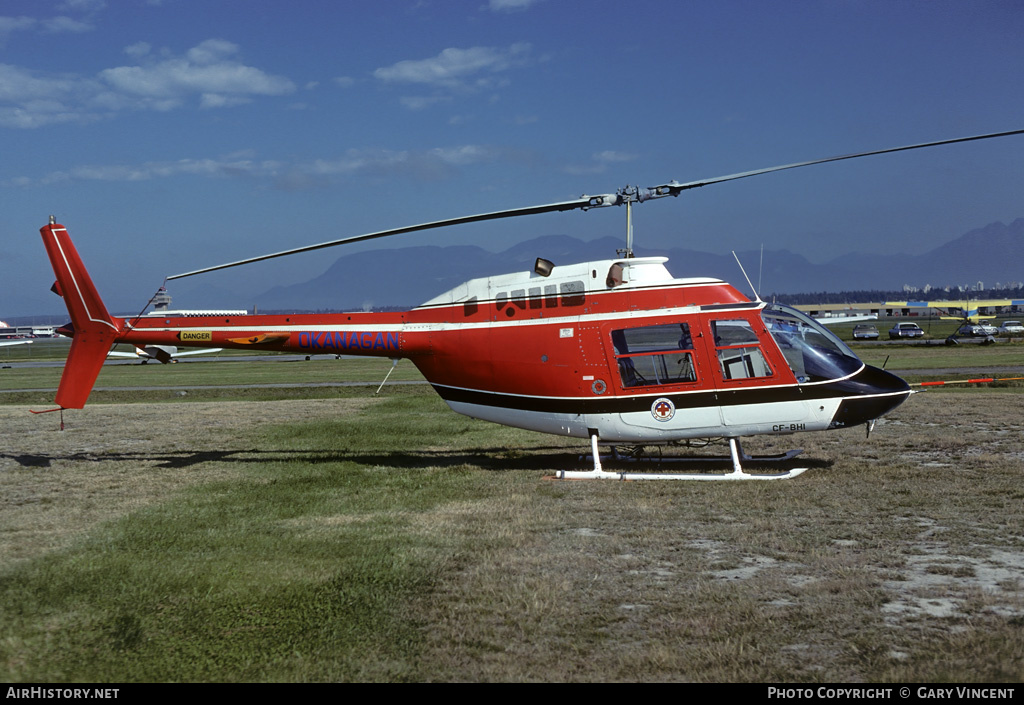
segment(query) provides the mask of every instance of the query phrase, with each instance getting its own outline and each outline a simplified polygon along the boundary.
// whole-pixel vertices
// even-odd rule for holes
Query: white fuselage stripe
[[[109,321],[102,319],[94,318],[85,300],[80,287],[75,277],[74,272],[69,263],[66,255],[56,235],[56,231],[66,232],[66,228],[52,228],[51,226],[50,231],[59,252],[64,263],[65,268],[68,273],[75,288],[75,292],[90,322],[101,323],[108,326],[116,332],[119,329]]]
[[[139,327],[134,330],[155,330],[173,332],[199,329],[214,332],[247,331],[259,332],[352,331],[377,332],[440,332],[447,331],[547,325],[555,326],[627,319],[690,315],[700,312],[700,308],[695,306],[642,311],[626,311],[522,320],[466,322],[439,322],[425,323],[373,324],[361,325],[356,322],[330,325],[317,324],[303,325],[245,325],[244,316],[233,317],[235,324],[228,326],[221,325],[211,326],[197,325],[183,326]],[[727,312],[733,309],[716,309],[716,312]]]

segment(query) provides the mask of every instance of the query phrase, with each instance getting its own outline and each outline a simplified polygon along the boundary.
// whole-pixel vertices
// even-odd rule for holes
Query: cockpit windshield
[[[863,363],[837,336],[822,325],[798,310],[780,304],[769,304],[762,311],[761,315],[766,327],[776,342],[800,384],[834,380],[853,374],[863,367]]]

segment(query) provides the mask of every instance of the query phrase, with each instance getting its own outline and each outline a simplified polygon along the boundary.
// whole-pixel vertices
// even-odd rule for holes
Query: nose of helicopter
[[[862,370],[852,377],[842,381],[839,386],[843,399],[830,424],[830,428],[840,428],[863,424],[878,418],[893,410],[906,400],[912,392],[908,384],[902,378],[880,369],[866,365]]]

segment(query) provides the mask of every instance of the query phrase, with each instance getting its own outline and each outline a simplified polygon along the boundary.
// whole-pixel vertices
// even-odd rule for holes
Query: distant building
[[[1015,314],[1024,309],[1024,299],[966,299],[960,300],[954,299],[947,301],[936,300],[926,301],[891,301],[875,303],[807,304],[795,305],[796,308],[815,318],[823,318],[864,314],[876,314],[878,318],[910,316],[915,317],[961,315],[965,306],[976,309],[976,313],[983,315]]]
[[[172,298],[165,288],[161,286],[151,300],[154,310],[145,314],[146,317],[170,316],[185,317],[226,316],[238,316],[247,315],[247,311],[243,309],[187,310],[170,310]]]
[[[165,287],[160,287],[152,300],[155,311],[165,311],[169,309],[172,299]]]

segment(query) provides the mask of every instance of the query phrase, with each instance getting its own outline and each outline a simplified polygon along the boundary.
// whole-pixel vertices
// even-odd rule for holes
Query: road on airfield
[[[918,375],[960,375],[1002,377],[1024,375],[1024,365],[1007,366],[967,367],[951,367],[920,369],[886,369],[891,373],[902,377]],[[218,385],[200,384],[192,385],[175,384],[174,388],[183,390],[265,388],[270,389],[378,386],[382,380],[367,380],[363,381],[337,381],[325,382],[232,384]],[[175,364],[189,364],[244,361],[265,363],[274,362],[326,361],[335,359],[335,355],[326,355],[309,357],[304,355],[262,355],[242,356],[233,355],[179,359]],[[65,363],[59,360],[26,360],[3,363],[2,368],[24,368],[63,367]],[[167,385],[125,387],[117,386],[97,386],[96,391],[155,391],[166,390]],[[0,392],[56,392],[56,387],[51,388],[3,389]],[[136,360],[108,360],[104,365],[137,365],[141,363]],[[424,380],[408,381],[390,381],[388,385],[416,385],[429,384]],[[362,359],[355,356],[342,356],[342,358]],[[159,367],[158,362],[147,363]]]
[[[170,389],[184,390],[223,389],[262,389],[315,388],[381,386],[381,379],[343,381],[254,383],[236,384],[185,384],[141,386],[95,386],[96,391],[118,392],[127,391],[164,391]],[[337,358],[333,355],[326,355],[309,357],[304,355],[259,355],[245,356],[232,355],[227,356],[180,359],[173,364],[190,364],[224,362],[304,362],[333,361]],[[1,363],[1,368],[42,368],[63,367],[66,362],[58,360],[26,360]],[[56,393],[57,387],[23,388],[0,389],[0,393]],[[389,380],[386,385],[391,386],[421,385],[429,383],[424,380]],[[140,365],[139,360],[107,360],[104,365]],[[160,362],[149,362],[149,367],[160,368]],[[365,359],[358,356],[342,356],[342,359]]]

